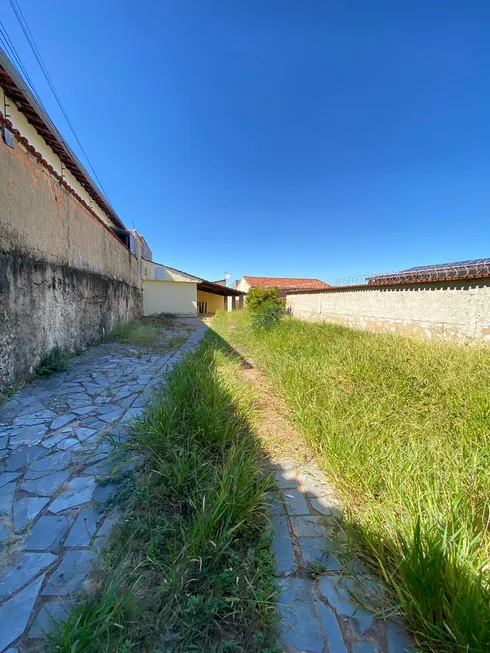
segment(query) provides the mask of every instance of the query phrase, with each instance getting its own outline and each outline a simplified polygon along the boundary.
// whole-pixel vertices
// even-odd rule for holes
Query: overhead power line
[[[7,32],[7,30],[0,19],[0,42],[5,51],[7,52],[18,69],[23,76],[34,95],[41,106],[45,111],[45,108],[39,95],[17,51]]]
[[[40,68],[71,131],[75,139],[103,193],[107,199],[107,195],[99,178],[80,140],[70,119],[58,93],[38,48],[17,0],[9,0],[13,11],[26,38]],[[20,64],[25,74],[25,67]],[[35,92],[36,97],[40,100],[38,94]],[[33,87],[32,81],[30,84]]]

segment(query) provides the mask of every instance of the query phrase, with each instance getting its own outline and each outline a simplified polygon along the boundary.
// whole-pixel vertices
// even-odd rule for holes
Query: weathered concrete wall
[[[377,287],[364,286],[355,288],[336,289],[312,293],[288,294],[287,305],[293,316],[301,319],[336,323],[356,328],[377,331],[394,331],[431,338],[490,341],[490,278],[462,281],[450,281]]]
[[[70,189],[65,187],[16,139],[12,149],[0,140],[0,387],[22,380],[53,347],[75,348],[101,337],[105,331],[140,315],[142,310],[141,275],[140,261],[126,248],[110,229],[107,216],[101,219],[99,206],[95,215],[76,198]]]
[[[102,336],[120,324],[134,318],[140,311],[141,295],[139,289],[126,283],[74,268],[35,260],[18,253],[10,252],[0,252],[0,387],[20,380],[34,370],[42,358],[56,346],[71,349],[79,348]]]

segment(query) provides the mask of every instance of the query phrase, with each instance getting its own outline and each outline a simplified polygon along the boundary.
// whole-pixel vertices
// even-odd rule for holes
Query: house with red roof
[[[252,288],[270,288],[277,287],[280,297],[285,297],[287,292],[294,290],[318,290],[331,287],[327,283],[315,278],[292,278],[270,277],[243,276],[240,280],[235,281],[232,285],[237,289],[246,293]]]

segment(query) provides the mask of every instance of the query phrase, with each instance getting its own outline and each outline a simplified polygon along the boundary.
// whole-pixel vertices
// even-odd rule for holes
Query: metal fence
[[[367,285],[371,286],[391,284],[444,281],[449,280],[460,280],[490,277],[490,258],[481,259],[438,265],[416,267],[396,272],[341,277],[333,279],[327,279],[326,283],[334,287]]]

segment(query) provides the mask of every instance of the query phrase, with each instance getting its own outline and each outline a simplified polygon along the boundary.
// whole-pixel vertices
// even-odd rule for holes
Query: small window
[[[14,148],[14,136],[12,132],[6,127],[3,127],[2,131],[3,139],[7,146]]]
[[[155,270],[155,279],[158,280],[163,280],[164,278],[164,269],[159,267],[156,267]]]

